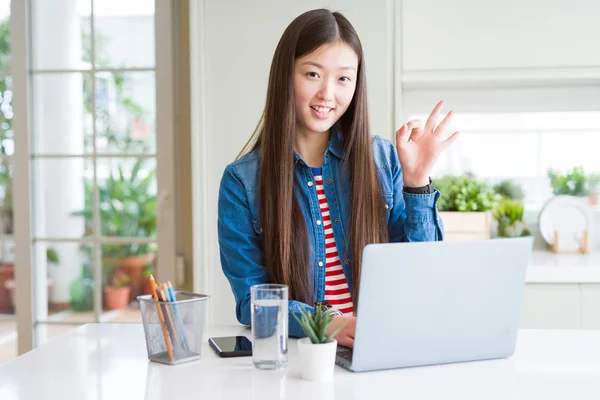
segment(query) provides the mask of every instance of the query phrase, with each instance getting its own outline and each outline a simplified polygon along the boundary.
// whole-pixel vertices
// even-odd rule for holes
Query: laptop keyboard
[[[350,348],[339,346],[338,345],[337,351],[337,355],[346,360],[350,362],[352,361],[352,357],[353,353],[352,349]]]

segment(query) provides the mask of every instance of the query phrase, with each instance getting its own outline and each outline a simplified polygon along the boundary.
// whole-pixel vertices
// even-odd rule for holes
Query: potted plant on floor
[[[100,228],[102,236],[115,237],[153,238],[156,234],[156,196],[150,189],[156,173],[156,168],[146,170],[145,165],[146,159],[138,159],[134,164],[129,174],[125,173],[120,165],[99,187]],[[102,246],[102,255],[104,268],[111,269],[118,265],[124,268],[130,277],[130,301],[134,300],[137,296],[143,293],[144,280],[143,273],[146,267],[153,264],[157,248],[155,243],[134,243],[132,244],[106,244]],[[74,213],[85,217],[86,231],[91,234],[93,228],[92,181],[85,181],[86,201],[85,209]]]
[[[307,337],[298,340],[297,345],[297,349],[300,362],[301,374],[304,379],[312,381],[326,382],[332,379],[334,370],[337,346],[337,342],[334,338],[343,327],[340,327],[329,335],[325,334],[333,319],[333,314],[320,303],[318,303],[313,312],[306,310],[300,310],[300,319],[294,313],[293,316],[299,323]]]
[[[122,267],[116,267],[114,270],[109,284],[104,287],[104,297],[106,308],[109,310],[121,309],[127,307],[129,301],[131,289],[128,285],[131,280],[125,269]]]
[[[463,176],[447,176],[434,180],[434,185],[441,194],[437,204],[437,207],[444,225],[445,240],[489,239],[491,235],[493,218],[491,212],[503,198],[498,194],[488,184],[471,176]]]

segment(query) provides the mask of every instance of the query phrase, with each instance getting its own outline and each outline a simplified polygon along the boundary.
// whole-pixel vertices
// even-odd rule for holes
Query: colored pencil
[[[174,356],[171,341],[168,334],[167,330],[164,316],[161,309],[160,304],[156,305],[163,334],[165,341],[169,358],[172,361],[174,361]],[[153,275],[150,275],[150,282],[152,290],[153,299],[158,302],[159,300],[157,292],[156,283]]]
[[[181,330],[182,337],[184,348],[185,350],[189,350],[190,347],[187,338],[183,321],[177,305],[173,305],[174,313],[175,313],[175,317],[179,325],[179,329]],[[174,293],[173,287],[170,281],[167,281],[167,292],[170,298],[171,303],[176,301],[175,291]]]

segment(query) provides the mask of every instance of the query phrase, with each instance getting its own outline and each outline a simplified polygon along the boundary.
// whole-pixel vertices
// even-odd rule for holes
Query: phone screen
[[[243,336],[232,336],[230,337],[214,337],[210,338],[211,342],[211,345],[216,346],[215,351],[223,353],[228,353],[228,355],[252,355],[252,343],[247,337]]]

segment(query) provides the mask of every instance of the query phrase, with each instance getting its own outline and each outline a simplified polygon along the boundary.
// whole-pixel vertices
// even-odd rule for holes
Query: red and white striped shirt
[[[322,224],[325,236],[325,256],[326,276],[324,301],[325,301],[344,314],[353,314],[353,305],[347,281],[342,266],[334,238],[328,203],[325,194],[322,176],[322,169],[318,168],[313,168],[313,174],[322,216]]]

